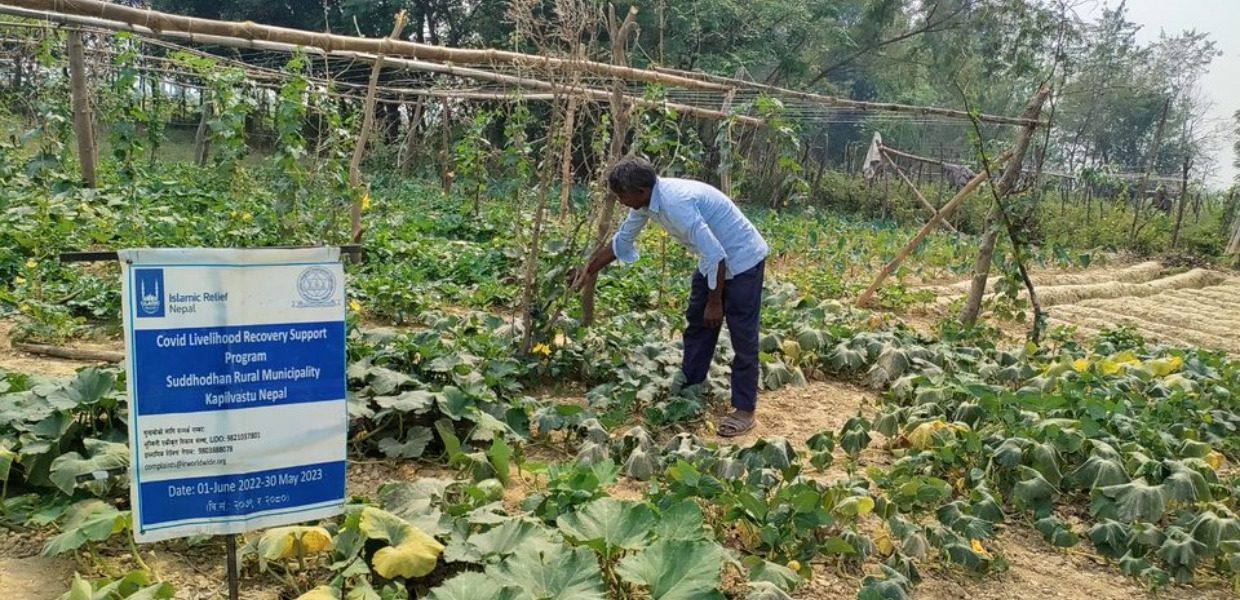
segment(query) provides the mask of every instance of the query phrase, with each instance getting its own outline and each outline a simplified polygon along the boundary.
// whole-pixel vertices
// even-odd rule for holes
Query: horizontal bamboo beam
[[[868,112],[886,112],[945,116],[969,121],[973,117],[969,112],[953,109],[907,105],[894,103],[881,103],[860,101],[789,89],[694,71],[688,71],[664,67],[654,67],[655,71],[665,74],[693,78],[706,82],[733,87],[747,88],[798,99],[825,106],[850,108]],[[994,115],[981,114],[976,117],[983,122],[1008,125],[1031,126],[1044,127],[1045,123],[1036,120]]]
[[[171,38],[195,43],[275,52],[292,53],[300,51],[320,56],[344,58],[370,62],[376,60],[377,55],[343,50],[327,50],[320,47],[305,47],[282,42],[172,31],[158,31],[144,25],[89,17],[33,11],[0,4],[0,13],[62,23],[90,26],[112,31],[126,31],[145,36]],[[574,94],[595,102],[610,102],[610,92],[578,84],[569,85],[498,73],[486,70],[438,63],[425,60],[382,56],[385,66],[407,70],[442,74],[552,92],[563,97]],[[653,101],[630,95],[627,100],[632,104],[652,108],[668,107],[682,114],[713,120],[735,118],[736,122],[754,126],[764,126],[764,120],[748,116],[733,116],[719,111],[678,103]],[[572,64],[587,64],[581,60]],[[448,93],[440,97],[454,97]]]
[[[425,60],[479,65],[510,64],[526,68],[557,70],[572,68],[614,78],[686,88],[725,90],[730,87],[687,77],[602,63],[489,49],[470,49],[452,48],[387,38],[366,38],[346,36],[258,24],[253,22],[230,22],[182,16],[94,0],[4,0],[4,4],[35,10],[97,18],[146,27],[161,34],[177,32],[276,42],[321,49],[328,52],[349,51],[383,55],[402,56]]]

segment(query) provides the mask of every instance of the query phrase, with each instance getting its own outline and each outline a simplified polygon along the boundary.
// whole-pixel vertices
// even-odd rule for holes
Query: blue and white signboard
[[[131,488],[135,538],[141,543],[194,535],[232,534],[337,515],[344,507],[347,433],[344,276],[337,248],[287,250],[148,249],[120,251],[130,403]]]

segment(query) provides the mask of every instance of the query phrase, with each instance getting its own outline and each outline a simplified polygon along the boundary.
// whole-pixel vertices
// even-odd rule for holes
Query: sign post
[[[135,540],[141,543],[195,535],[234,535],[260,529],[340,515],[344,507],[347,433],[344,276],[337,248],[240,250],[121,250],[124,323],[130,405],[131,489]]]

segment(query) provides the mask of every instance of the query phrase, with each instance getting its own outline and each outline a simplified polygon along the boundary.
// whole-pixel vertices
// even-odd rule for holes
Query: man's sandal
[[[743,435],[754,429],[757,424],[757,420],[756,416],[751,418],[747,422],[737,417],[733,414],[728,414],[718,428],[718,434],[722,437],[729,438]]]

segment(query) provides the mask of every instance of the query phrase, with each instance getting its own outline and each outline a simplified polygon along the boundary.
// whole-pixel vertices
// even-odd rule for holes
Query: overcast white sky
[[[1142,44],[1158,39],[1161,29],[1171,33],[1192,29],[1208,33],[1224,54],[1216,58],[1203,84],[1204,92],[1214,105],[1211,114],[1230,133],[1234,128],[1233,114],[1240,109],[1240,0],[1127,0],[1129,20],[1144,26],[1137,37]],[[1211,183],[1221,187],[1230,186],[1238,172],[1233,165],[1235,158],[1232,146],[1235,139],[1229,135],[1219,139],[1214,155],[1217,165]],[[1120,0],[1105,0],[1108,6],[1117,6]]]

